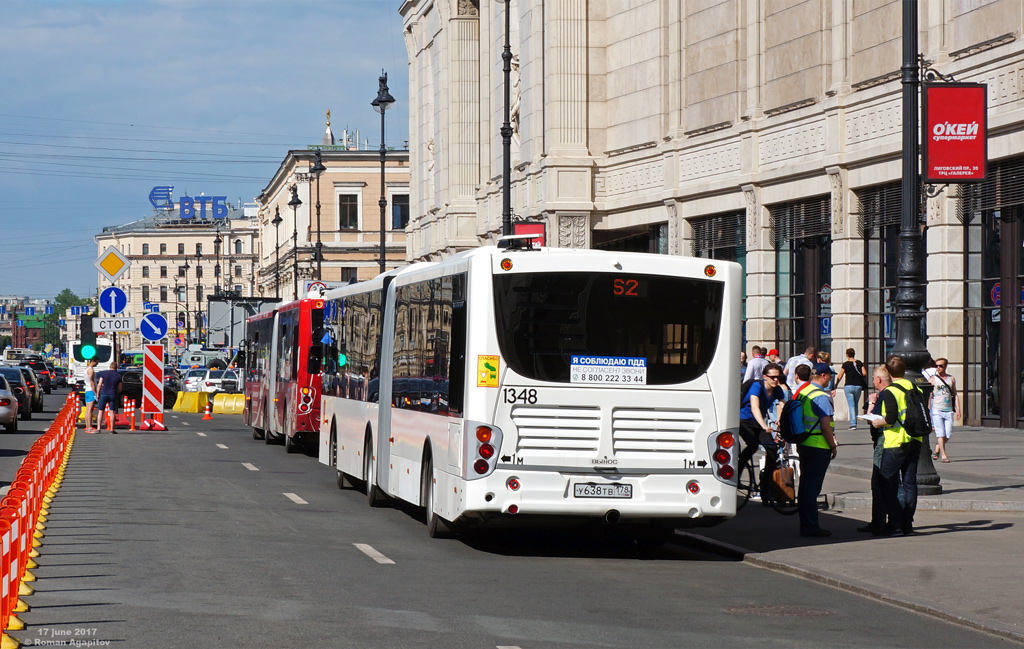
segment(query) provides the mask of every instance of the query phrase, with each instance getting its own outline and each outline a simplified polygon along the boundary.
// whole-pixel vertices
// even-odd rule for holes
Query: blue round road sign
[[[154,342],[159,341],[166,337],[168,330],[168,324],[166,318],[162,315],[158,313],[147,313],[141,320],[139,327],[141,335],[147,340]]]
[[[128,300],[125,292],[114,285],[103,290],[100,296],[99,303],[102,309],[109,314],[114,315],[121,313],[127,305]]]

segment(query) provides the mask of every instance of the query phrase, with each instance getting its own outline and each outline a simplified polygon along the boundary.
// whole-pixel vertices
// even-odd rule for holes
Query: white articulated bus
[[[431,536],[447,531],[451,522],[470,524],[541,517],[593,518],[653,529],[714,524],[735,515],[739,376],[735,352],[740,349],[740,266],[730,262],[646,254],[548,248],[537,250],[482,247],[436,263],[415,264],[326,294],[319,460],[338,469],[339,485],[362,480],[372,505],[391,496],[425,508]]]

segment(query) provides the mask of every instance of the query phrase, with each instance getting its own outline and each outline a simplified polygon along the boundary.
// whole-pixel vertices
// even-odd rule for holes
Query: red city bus
[[[245,353],[245,399],[244,422],[253,429],[253,439],[265,439],[268,444],[282,441],[289,453],[298,451],[303,444],[316,444],[319,433],[322,347],[324,304],[323,299],[304,299],[279,305],[275,310],[249,317],[246,322]]]

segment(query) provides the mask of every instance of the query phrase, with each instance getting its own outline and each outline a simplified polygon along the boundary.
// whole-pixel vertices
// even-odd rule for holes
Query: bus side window
[[[453,302],[449,359],[448,408],[451,415],[460,415],[463,411],[463,407],[466,372],[466,346],[467,310],[465,301]]]

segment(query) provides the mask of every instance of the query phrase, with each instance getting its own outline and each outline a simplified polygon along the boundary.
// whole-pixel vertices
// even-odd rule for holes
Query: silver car
[[[4,425],[6,431],[11,432],[18,432],[19,403],[18,400],[6,378],[0,375],[0,424]]]
[[[207,373],[207,369],[197,369],[189,369],[182,378],[182,390],[185,392],[199,392],[205,381]]]

